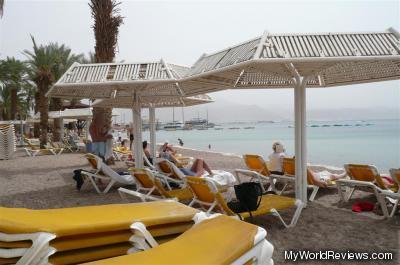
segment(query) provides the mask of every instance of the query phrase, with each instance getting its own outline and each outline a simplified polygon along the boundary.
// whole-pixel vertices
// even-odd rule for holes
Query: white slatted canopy
[[[193,95],[227,89],[282,88],[294,88],[295,122],[296,195],[305,205],[307,201],[307,176],[306,119],[306,87],[329,87],[400,79],[400,34],[392,28],[386,31],[380,32],[351,33],[289,34],[272,34],[265,32],[262,36],[212,54],[206,54],[199,58],[184,78],[180,79],[179,83],[180,87],[186,95]]]
[[[380,32],[352,33],[284,34],[273,34],[265,32],[262,36],[211,54],[202,55],[182,80],[179,82],[182,90],[188,95],[211,92],[231,88],[293,88],[294,84],[293,79],[296,75],[307,77],[306,87],[327,87],[400,79],[400,34],[391,28],[386,31]]]
[[[167,64],[162,60],[159,62],[133,63],[112,63],[84,64],[74,63],[68,70],[47,93],[47,97],[68,98],[86,98],[90,99],[128,97],[132,97],[134,91],[139,93],[143,96],[183,96],[176,81],[189,70],[189,68],[172,64]]]
[[[180,97],[172,96],[168,97],[164,96],[160,97],[155,96],[153,97],[141,97],[141,104],[142,108],[152,108],[179,107],[192,106],[214,102],[213,101],[210,96],[206,95],[196,95],[198,96],[186,97]],[[132,97],[123,97],[125,98],[105,99],[100,99],[95,101],[92,105],[93,107],[114,108],[131,108],[133,104],[133,101]]]

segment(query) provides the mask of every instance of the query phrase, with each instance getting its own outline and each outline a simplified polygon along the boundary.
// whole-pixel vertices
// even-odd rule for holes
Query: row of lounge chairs
[[[387,185],[383,180],[381,175],[375,166],[371,165],[346,164],[344,167],[349,179],[340,179],[328,182],[328,188],[336,188],[342,201],[349,201],[355,189],[362,188],[369,188],[375,195],[385,217],[393,217],[396,212],[400,199],[400,169],[390,169],[390,178],[394,181],[394,185]],[[261,156],[248,154],[243,156],[247,169],[239,169],[235,170],[237,176],[241,174],[253,178],[258,178],[260,182],[270,185],[269,189],[281,194],[284,192],[290,183],[294,184],[295,180],[295,163],[294,158],[283,158],[283,167],[284,175],[277,175],[271,174],[266,163]],[[312,173],[307,168],[307,176],[308,188],[312,190],[309,200],[313,201],[321,187],[317,186],[313,181]],[[387,207],[386,199],[393,203],[393,209],[389,214]],[[279,181],[284,187],[280,190],[276,190],[276,185]]]
[[[23,139],[26,145],[24,149],[27,155],[31,157],[34,157],[38,155],[49,155],[47,154],[55,155],[59,155],[63,153],[64,152],[77,152],[79,151],[79,147],[75,145],[75,146],[70,144],[70,143],[67,139],[63,139],[62,142],[54,142],[50,140],[49,139],[49,143],[48,147],[44,148],[40,148],[37,144],[33,143],[31,139],[24,137]]]
[[[118,183],[124,185],[130,185],[135,184],[135,190],[122,187],[118,189],[122,198],[126,199],[130,195],[140,199],[144,202],[166,199],[172,199],[183,202],[188,202],[190,206],[198,206],[209,214],[215,212],[220,212],[233,216],[237,215],[229,209],[222,193],[227,191],[227,187],[220,186],[211,178],[185,177],[179,169],[172,163],[167,160],[161,159],[157,164],[158,172],[147,168],[143,169],[132,168],[129,175],[120,175],[108,166],[99,158],[91,154],[85,155],[95,172],[87,172],[83,171],[82,174],[87,177],[89,181],[95,188],[97,192],[101,193],[96,183],[96,179],[104,180],[108,180],[109,183],[103,193],[107,193],[113,184]],[[291,227],[295,226],[302,210],[303,204],[298,200],[284,196],[268,194],[263,196],[260,206],[257,211],[252,212],[253,216],[268,214],[272,214],[278,217],[286,227]],[[292,219],[289,223],[285,222],[277,211],[293,207],[296,209]],[[245,218],[249,217],[249,213],[245,212],[239,214]],[[180,188],[175,189],[171,188],[171,182]],[[236,182],[240,183],[239,177]]]
[[[88,262],[92,264],[228,264],[273,264],[272,258],[273,247],[266,239],[266,232],[263,228],[222,215],[209,216],[195,209],[174,201],[158,201],[156,202],[91,206],[59,209],[37,210],[8,208],[0,207],[0,264],[73,264]]]

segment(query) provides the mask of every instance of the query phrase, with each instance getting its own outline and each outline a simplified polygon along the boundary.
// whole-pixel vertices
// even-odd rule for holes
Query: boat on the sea
[[[214,128],[215,126],[215,124],[214,123],[210,123],[209,124],[208,119],[196,118],[194,118],[190,120],[185,122],[185,126],[189,126],[193,128],[204,128],[202,127],[210,128]]]
[[[330,127],[332,126],[328,124],[324,124],[324,125],[321,126],[323,127]]]
[[[321,127],[318,125],[312,125],[309,127]]]
[[[231,127],[227,129],[234,130],[240,129],[240,127],[239,127]]]
[[[248,127],[244,127],[244,129],[255,129],[255,127],[254,126],[250,126]]]
[[[182,130],[184,128],[184,124],[182,122],[178,121],[172,121],[174,122],[170,122],[164,125],[163,129],[166,130],[171,131],[178,130]]]
[[[214,130],[223,130],[223,128],[214,128]]]

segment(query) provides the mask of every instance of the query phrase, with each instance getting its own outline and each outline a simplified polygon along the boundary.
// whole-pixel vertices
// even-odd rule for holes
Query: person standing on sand
[[[104,131],[104,122],[100,119],[95,116],[89,128],[89,132],[92,139],[92,153],[104,159],[105,153],[105,143],[107,139],[107,138]]]
[[[107,126],[104,126],[104,130],[106,139],[105,144],[105,153],[104,158],[106,162],[107,165],[110,165],[115,164],[113,157],[113,139],[112,130],[110,127],[108,130]]]

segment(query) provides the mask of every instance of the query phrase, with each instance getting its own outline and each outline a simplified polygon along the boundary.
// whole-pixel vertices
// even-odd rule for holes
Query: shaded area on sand
[[[274,257],[275,264],[282,264],[284,260],[284,251],[292,249],[301,250],[343,250],[374,251],[395,252],[395,257],[393,261],[372,261],[368,264],[400,264],[400,256],[398,252],[400,248],[400,216],[398,215],[389,220],[385,220],[373,213],[364,215],[351,212],[351,204],[359,198],[374,202],[374,198],[368,193],[360,191],[355,193],[354,199],[348,203],[340,203],[336,190],[332,189],[323,191],[303,212],[296,227],[291,229],[285,229],[275,217],[270,215],[254,218],[254,223],[265,228],[268,233],[267,238],[275,246]],[[43,156],[34,158],[20,157],[21,153],[14,160],[0,161],[0,205],[8,207],[23,207],[37,209],[116,203],[122,203],[115,186],[107,195],[98,195],[91,186],[86,184],[79,193],[72,178],[72,171],[77,168],[88,168],[86,161],[82,158],[82,154],[64,154],[60,156]],[[232,171],[236,168],[243,168],[244,164],[240,158],[218,154],[187,150],[182,150],[182,154],[204,158],[212,168]],[[311,264],[366,264],[360,262],[348,261],[315,261]],[[293,211],[289,210],[281,212],[286,221],[291,218]],[[119,169],[124,166],[121,162],[116,165]],[[310,264],[309,262],[296,262],[295,264]]]

